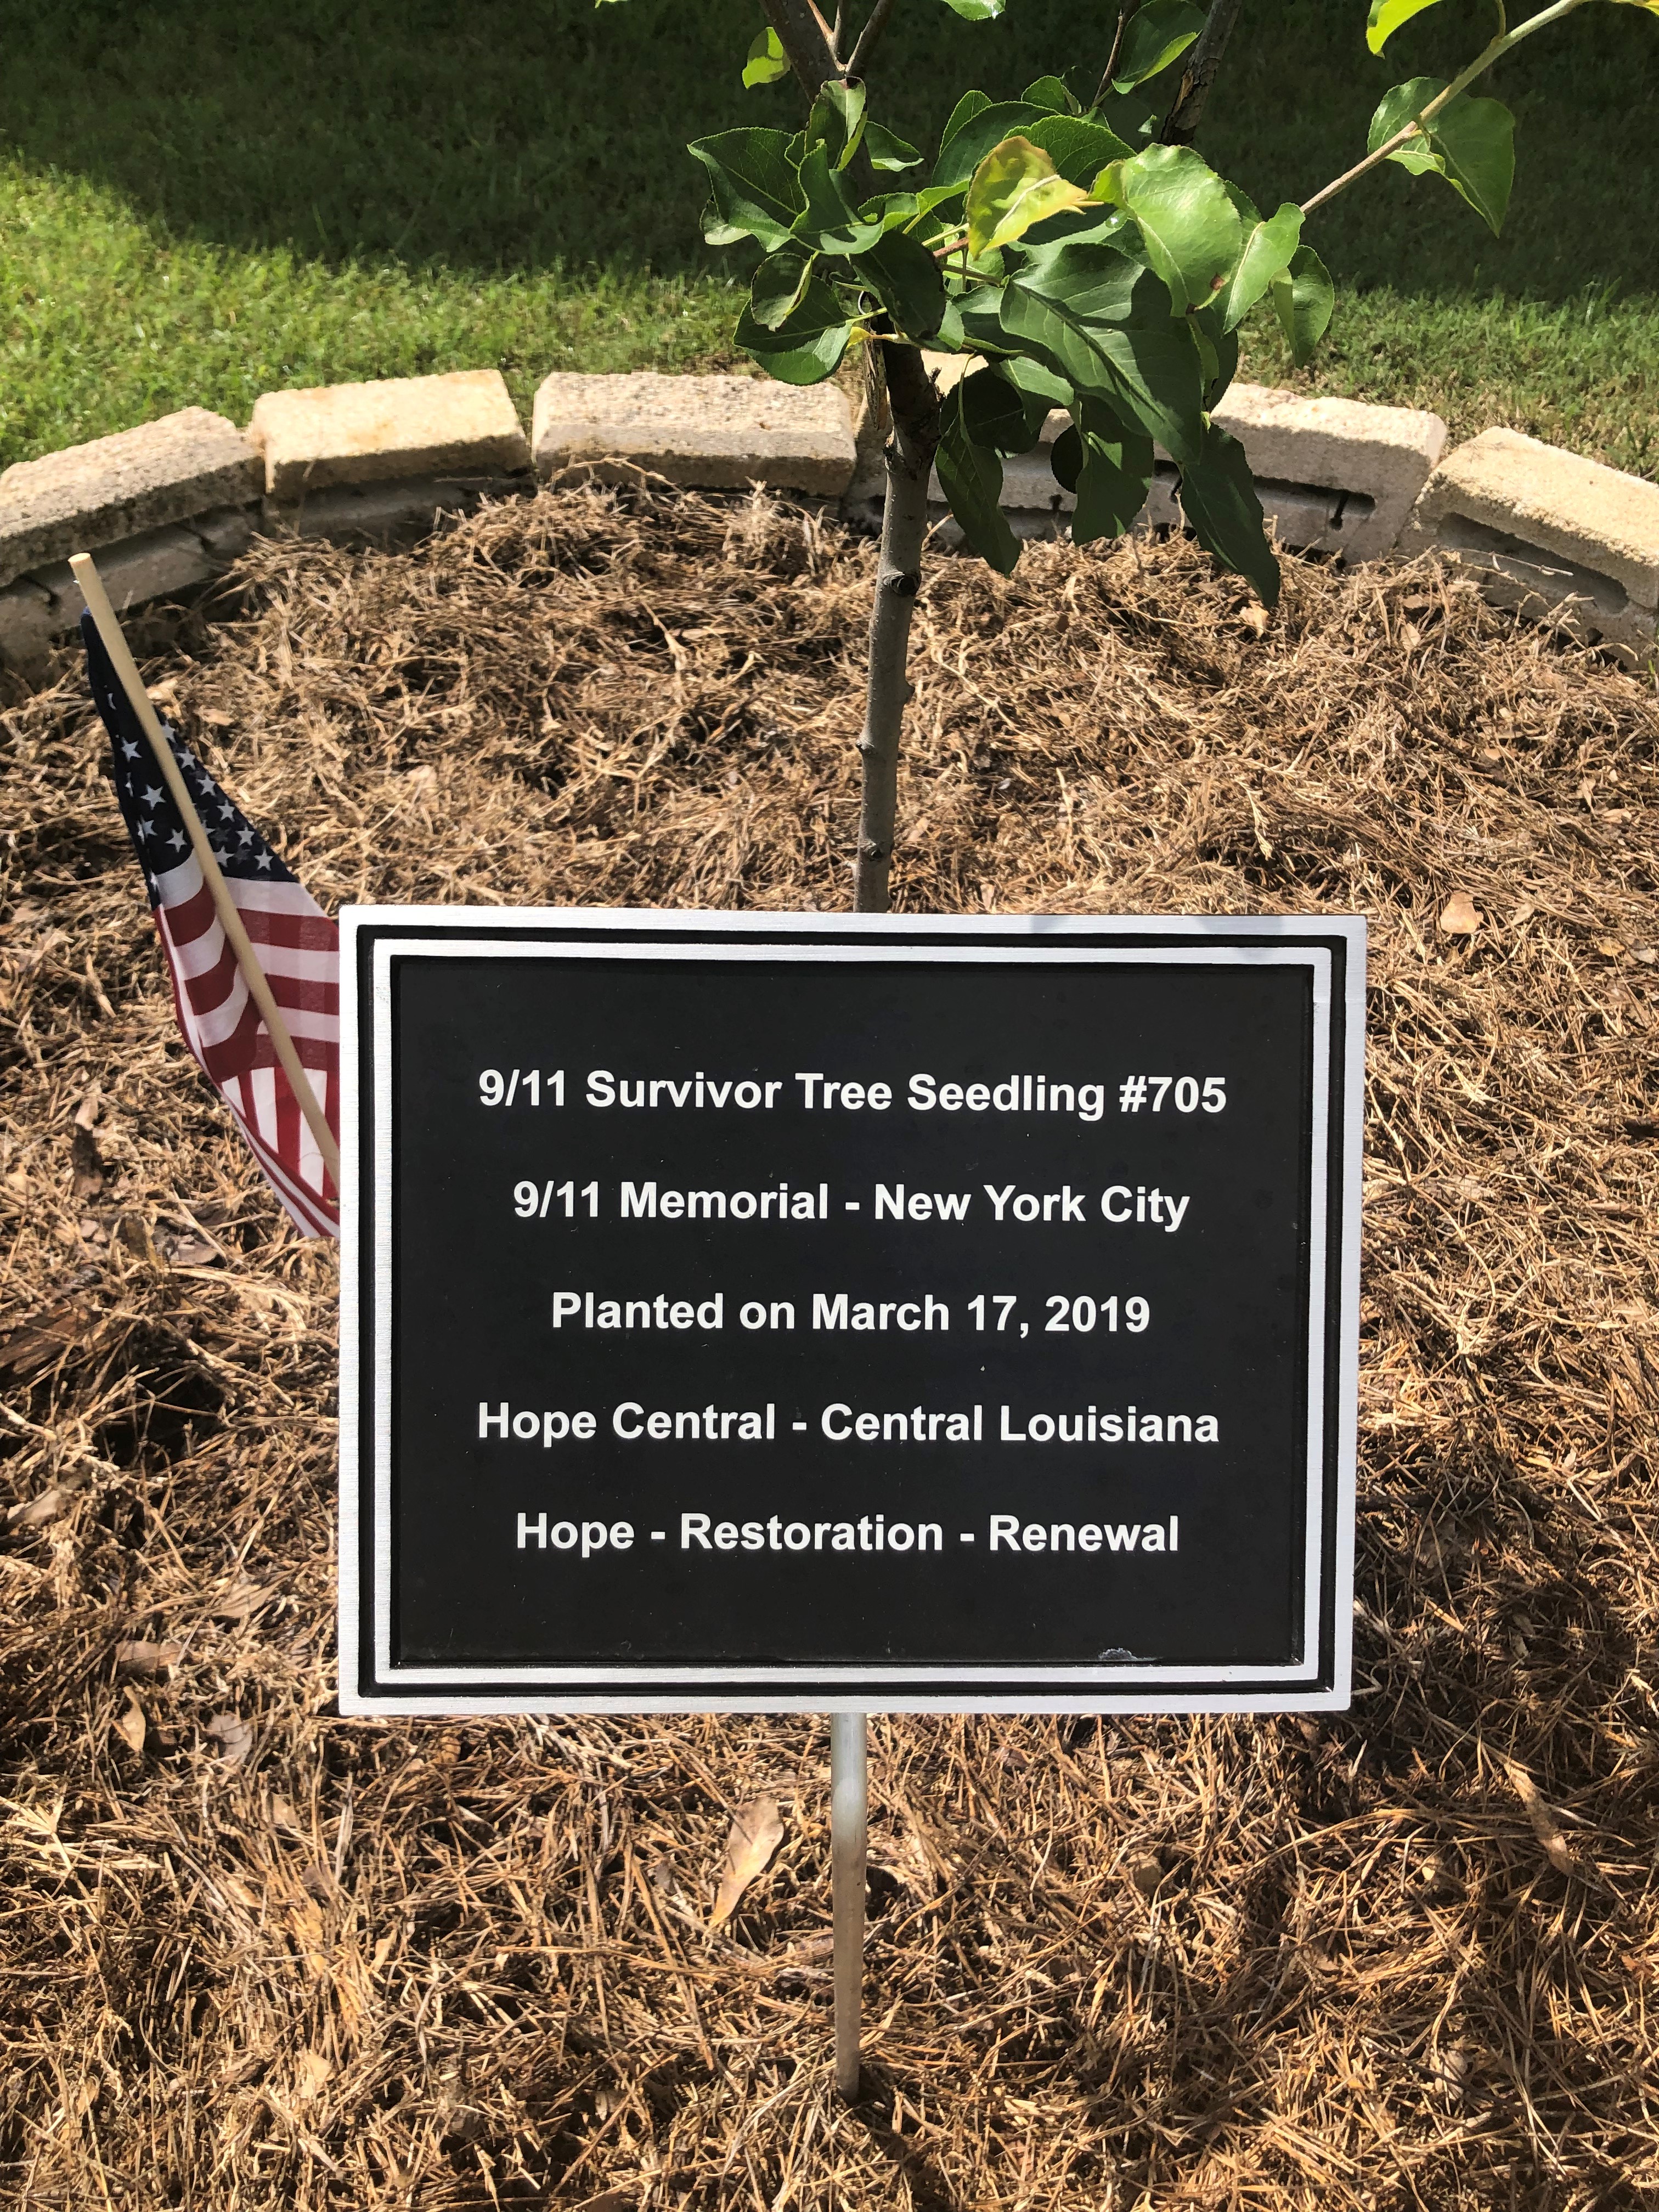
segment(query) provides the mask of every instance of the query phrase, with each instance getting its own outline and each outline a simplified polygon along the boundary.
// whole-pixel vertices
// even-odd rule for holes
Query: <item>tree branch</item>
[[[1188,52],[1177,93],[1164,125],[1160,138],[1164,144],[1191,144],[1195,138],[1210,92],[1241,8],[1243,0],[1212,0],[1204,29]]]
[[[856,44],[845,71],[848,80],[855,82],[860,79],[872,53],[884,32],[896,0],[875,0],[875,3]]]
[[[1413,120],[1353,167],[1321,189],[1302,205],[1301,211],[1304,217],[1362,176],[1376,167],[1412,139],[1422,134],[1420,121]],[[1444,101],[1437,101],[1424,110],[1425,119]]]
[[[1101,107],[1112,87],[1112,81],[1129,21],[1137,10],[1141,0],[1121,0],[1112,43],[1102,78],[1092,103],[1092,108],[1097,111]]]
[[[814,0],[763,0],[766,12],[793,70],[810,100],[815,99],[823,84],[841,76],[832,34]]]
[[[1510,30],[1494,38],[1478,57],[1422,110],[1422,113],[1357,164],[1313,195],[1301,208],[1304,217],[1362,176],[1369,173],[1416,136],[1425,135],[1422,128],[1504,55],[1538,29],[1563,18],[1583,3],[1583,0],[1556,0],[1556,3]]]

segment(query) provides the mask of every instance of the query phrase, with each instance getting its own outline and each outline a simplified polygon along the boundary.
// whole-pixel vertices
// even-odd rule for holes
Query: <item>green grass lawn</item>
[[[0,465],[196,402],[245,422],[261,390],[499,363],[522,405],[551,368],[705,366],[726,361],[742,270],[699,241],[700,179],[683,142],[734,120],[785,121],[796,112],[789,86],[744,94],[737,72],[759,13],[752,0],[643,0],[597,10],[586,0],[172,0],[143,8],[118,0],[40,0],[0,33]],[[1462,435],[1501,421],[1649,476],[1659,476],[1659,23],[1638,8],[1594,5],[1510,59],[1498,88],[1521,115],[1519,183],[1500,242],[1441,183],[1385,170],[1313,217],[1310,230],[1340,285],[1334,334],[1302,381],[1322,390],[1437,407]],[[1262,202],[1305,196],[1359,155],[1370,112],[1388,84],[1462,58],[1487,34],[1491,9],[1455,0],[1399,33],[1384,63],[1364,52],[1363,0],[1249,0],[1212,106],[1206,150]],[[878,110],[910,136],[934,134],[963,84],[1006,94],[1055,65],[1097,66],[1113,9],[1064,0],[1012,0],[1002,23],[965,26],[933,0],[906,0],[878,78]],[[1291,380],[1273,334],[1253,325],[1243,373]]]

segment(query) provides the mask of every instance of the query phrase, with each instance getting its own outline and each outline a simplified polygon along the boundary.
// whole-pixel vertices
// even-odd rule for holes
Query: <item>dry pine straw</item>
[[[911,910],[1362,910],[1373,933],[1355,1707],[1327,1721],[890,1721],[875,1727],[868,2098],[848,2112],[829,2087],[825,1726],[798,1718],[366,1724],[332,1717],[333,1254],[293,1237],[181,1047],[79,676],[3,712],[3,1495],[0,1649],[5,1689],[0,2196],[33,2207],[458,2207],[528,2201],[620,2207],[1615,2207],[1654,2202],[1658,1685],[1654,1650],[1656,849],[1659,726],[1651,686],[1495,615],[1433,565],[1351,577],[1293,562],[1273,623],[1187,545],[1031,549],[1012,580],[941,558],[920,605],[897,884]],[[149,672],[182,727],[328,905],[360,898],[841,907],[854,808],[855,679],[871,549],[787,509],[577,489],[486,512],[401,556],[259,545],[216,621],[197,616]],[[734,1811],[769,1793],[787,1831],[774,1863],[717,1935],[706,1925]],[[1473,938],[1439,927],[1458,892],[1481,916]]]

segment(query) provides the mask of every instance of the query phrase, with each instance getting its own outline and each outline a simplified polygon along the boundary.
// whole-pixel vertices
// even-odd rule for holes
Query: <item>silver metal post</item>
[[[860,2021],[866,1907],[868,1793],[866,1717],[863,1711],[837,1711],[831,1714],[831,1832],[836,2084],[840,2094],[850,2100],[858,2094],[860,2075]]]

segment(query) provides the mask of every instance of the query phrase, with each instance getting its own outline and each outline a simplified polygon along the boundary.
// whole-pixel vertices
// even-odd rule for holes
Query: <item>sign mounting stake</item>
[[[836,2087],[848,2101],[857,2097],[860,2078],[860,2021],[866,1911],[868,1796],[866,1717],[862,1711],[839,1711],[830,1716],[833,1948]]]

